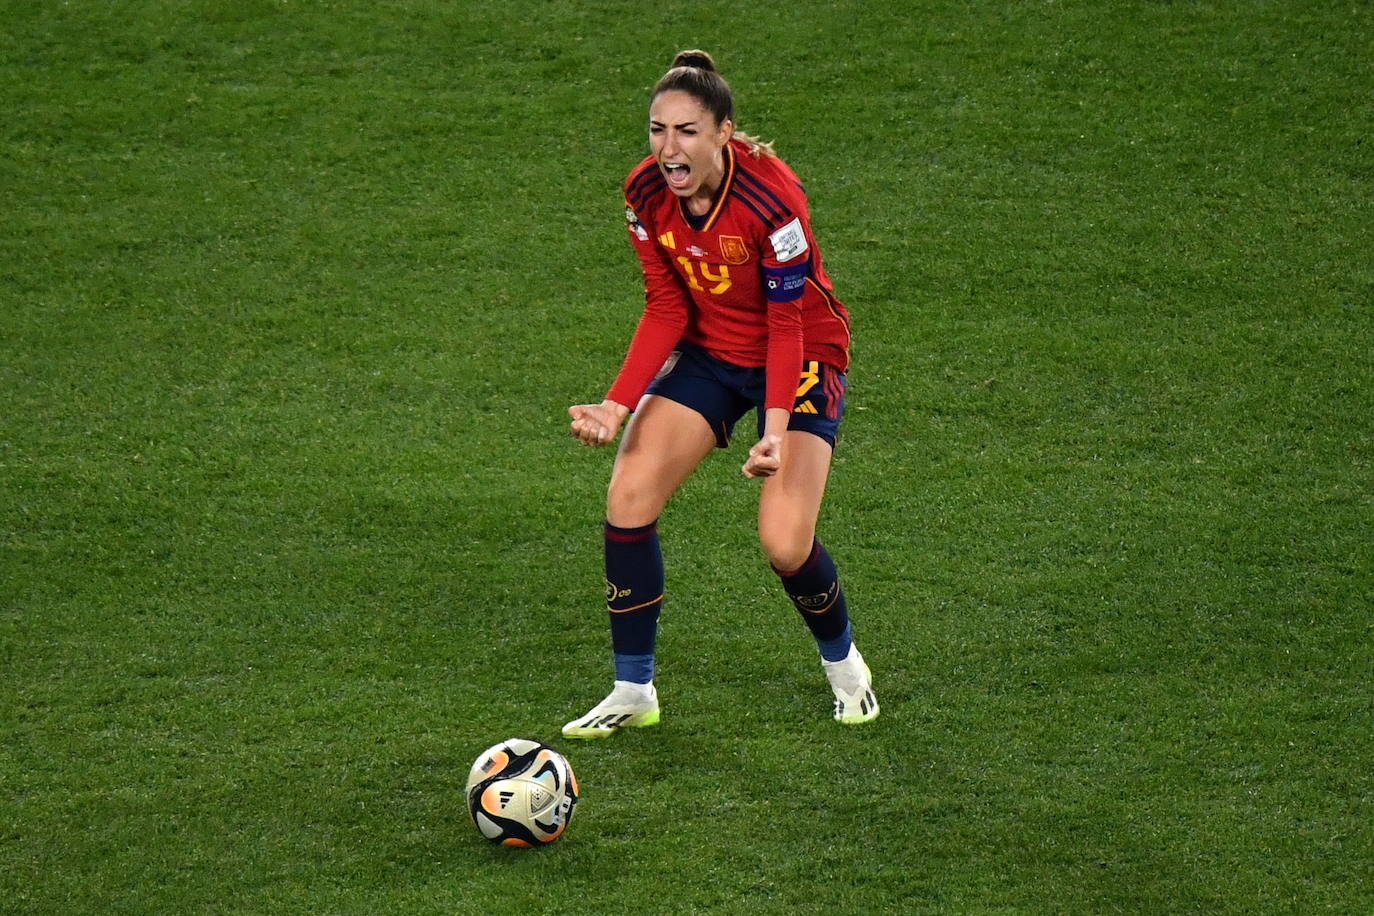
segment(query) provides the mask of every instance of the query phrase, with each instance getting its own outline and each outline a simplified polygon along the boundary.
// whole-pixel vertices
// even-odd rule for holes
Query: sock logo
[[[838,594],[838,581],[831,585],[827,591],[818,594],[806,595],[792,595],[791,598],[799,609],[812,613],[821,613],[827,610],[834,602]]]
[[[606,599],[609,604],[614,603],[617,599],[628,598],[633,590],[626,588],[624,590],[608,579],[606,581]]]

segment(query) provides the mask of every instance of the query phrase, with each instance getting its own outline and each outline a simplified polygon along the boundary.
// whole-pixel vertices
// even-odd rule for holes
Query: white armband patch
[[[789,222],[774,232],[770,234],[769,239],[773,247],[776,259],[780,262],[787,262],[806,252],[809,246],[799,217]]]

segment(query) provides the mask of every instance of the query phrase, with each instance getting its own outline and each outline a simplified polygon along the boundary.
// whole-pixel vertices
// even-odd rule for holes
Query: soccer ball
[[[571,819],[578,799],[578,786],[572,768],[564,757],[552,748],[531,740],[512,738],[492,746],[478,756],[469,773],[466,790],[469,811],[479,831],[489,840],[510,846],[529,847],[551,843],[561,836]]]

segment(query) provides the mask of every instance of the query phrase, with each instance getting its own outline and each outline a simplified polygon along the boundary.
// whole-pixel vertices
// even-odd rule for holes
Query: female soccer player
[[[609,482],[604,540],[607,593],[615,673],[614,688],[600,704],[562,728],[565,737],[602,738],[623,727],[652,726],[661,712],[653,682],[657,625],[664,593],[664,569],[655,523],[672,495],[714,447],[726,447],[736,421],[754,407],[759,437],[742,468],[745,477],[762,479],[757,528],[764,553],[813,634],[835,699],[834,718],[847,725],[869,721],[879,715],[868,669],[853,642],[847,608],[832,559],[814,534],[844,401],[849,338],[849,314],[833,294],[810,225],[806,198],[797,177],[769,146],[734,130],[732,92],[705,51],[682,51],[652,91],[649,109],[649,155],[631,172],[624,185],[628,231],[644,272],[646,306],[619,373],[602,403],[570,406],[571,433],[587,446],[611,443],[633,407]]]

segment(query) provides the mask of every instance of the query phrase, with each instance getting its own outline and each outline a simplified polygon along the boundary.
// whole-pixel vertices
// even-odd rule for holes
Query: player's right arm
[[[681,278],[656,238],[654,226],[649,221],[641,221],[627,195],[627,217],[630,240],[641,265],[645,291],[645,307],[620,370],[606,397],[611,401],[632,409],[682,337],[687,327],[691,300]]]
[[[626,216],[630,239],[641,265],[645,288],[645,307],[619,372],[604,400],[599,404],[576,405],[569,408],[572,434],[586,445],[604,445],[614,440],[623,422],[682,337],[687,326],[690,299],[681,279],[658,244],[650,225],[641,221],[630,201],[630,186],[643,171],[638,169],[627,182]]]

